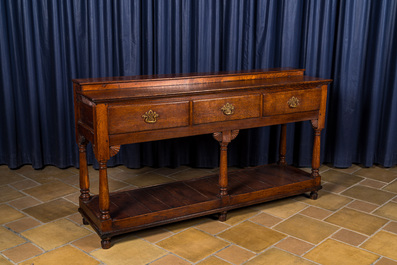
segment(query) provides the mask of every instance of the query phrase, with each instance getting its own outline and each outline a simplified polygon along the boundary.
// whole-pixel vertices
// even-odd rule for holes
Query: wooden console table
[[[92,226],[102,239],[102,248],[111,247],[110,238],[116,235],[200,216],[219,213],[219,220],[225,220],[227,210],[308,192],[313,200],[317,198],[317,192],[321,187],[319,171],[320,161],[320,134],[324,126],[326,106],[327,86],[332,80],[304,76],[304,70],[294,69],[272,69],[239,72],[119,77],[74,80],[74,94],[76,133],[80,154],[80,185],[79,210],[83,217],[83,222]],[[121,192],[109,193],[106,164],[109,158],[117,154],[121,145],[165,139],[190,136],[210,133],[220,144],[220,173],[192,180],[180,181]],[[280,157],[277,165],[268,165],[234,171],[228,174],[227,169],[227,146],[237,136],[239,129],[281,124]],[[310,120],[314,130],[314,141],[311,174],[287,165],[285,161],[286,147],[286,123],[302,121]],[[99,163],[99,195],[90,195],[86,155],[86,148],[88,141],[92,143],[95,156]]]

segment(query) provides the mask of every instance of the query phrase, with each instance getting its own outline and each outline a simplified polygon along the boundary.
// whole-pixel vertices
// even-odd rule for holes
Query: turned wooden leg
[[[99,161],[99,207],[101,215],[101,220],[106,220],[110,219],[109,206],[109,192],[107,174],[107,170],[106,161]]]
[[[213,136],[220,144],[220,170],[219,177],[220,197],[225,196],[228,194],[227,187],[228,183],[227,170],[227,147],[230,142],[237,137],[239,130],[234,130],[232,131],[218,132],[213,134]]]
[[[86,218],[83,217],[82,219],[82,223],[85,225],[89,225],[89,223],[86,219]]]
[[[310,198],[313,200],[317,200],[318,196],[318,192],[316,191],[312,191],[310,194]]]
[[[218,219],[218,220],[222,222],[226,221],[227,217],[227,211],[224,211],[220,213]]]
[[[101,247],[104,249],[109,249],[111,246],[111,239],[110,237],[108,238],[103,238],[101,241]]]
[[[278,164],[281,165],[286,165],[286,138],[287,126],[286,124],[282,124],[281,127],[280,137],[279,154],[279,159]]]
[[[90,200],[89,182],[89,178],[87,164],[86,153],[87,141],[82,137],[80,137],[79,144],[79,161],[80,167],[79,171],[80,185],[80,198],[82,201],[86,201]]]
[[[319,174],[320,160],[320,151],[321,133],[321,129],[316,129],[315,127],[315,132],[313,148],[312,163],[312,171],[311,175],[314,180],[317,187],[321,188],[321,179]],[[318,194],[317,191],[319,190],[315,190],[311,192],[310,197],[310,198],[314,200],[318,198]]]

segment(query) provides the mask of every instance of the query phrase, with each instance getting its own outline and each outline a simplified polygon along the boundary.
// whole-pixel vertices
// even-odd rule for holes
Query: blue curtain
[[[31,163],[35,169],[51,164],[59,167],[78,166],[78,153],[75,141],[72,87],[71,79],[106,76],[221,71],[278,67],[306,68],[306,74],[335,80],[329,90],[327,124],[322,136],[322,160],[338,167],[347,167],[354,163],[370,166],[376,163],[389,167],[397,163],[397,1],[381,0],[173,0],[64,0],[0,0],[0,163],[14,168]],[[109,161],[109,165],[123,164],[129,167],[152,166],[177,166],[183,164],[204,167],[218,166],[218,144],[208,135],[199,136],[124,146],[118,155]],[[238,166],[258,165],[276,161],[277,155],[279,125],[242,131],[237,139],[230,144],[230,164]],[[288,162],[302,166],[311,165],[312,129],[308,122],[288,124]],[[90,150],[89,161],[95,164],[94,156]]]

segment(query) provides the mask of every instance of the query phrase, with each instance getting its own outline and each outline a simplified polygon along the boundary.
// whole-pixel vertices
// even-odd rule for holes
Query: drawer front
[[[189,124],[189,101],[183,102],[164,103],[156,104],[146,104],[138,105],[114,106],[108,108],[109,117],[108,122],[109,130],[109,134],[115,134],[159,129],[168,128],[188,126]]]
[[[301,112],[317,110],[320,108],[321,96],[321,89],[305,90],[300,90],[284,92],[277,92],[264,94],[263,113],[264,116],[287,114],[297,112]]]
[[[240,96],[220,98],[213,99],[197,100],[193,100],[193,123],[198,124],[209,123],[223,121],[235,120],[259,117],[260,115],[260,95],[250,95],[246,96]]]

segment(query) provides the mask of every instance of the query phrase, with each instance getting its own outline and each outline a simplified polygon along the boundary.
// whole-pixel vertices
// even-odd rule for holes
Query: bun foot
[[[227,217],[227,212],[225,211],[223,212],[221,212],[218,218],[218,220],[222,222],[226,221]]]
[[[106,239],[102,239],[101,243],[101,247],[104,249],[109,249],[111,246],[111,242],[110,238],[104,238]]]
[[[310,197],[312,200],[316,200],[318,197],[318,192],[317,191],[313,191],[310,193]]]
[[[89,225],[89,223],[83,216],[82,221],[82,223],[85,225]]]

